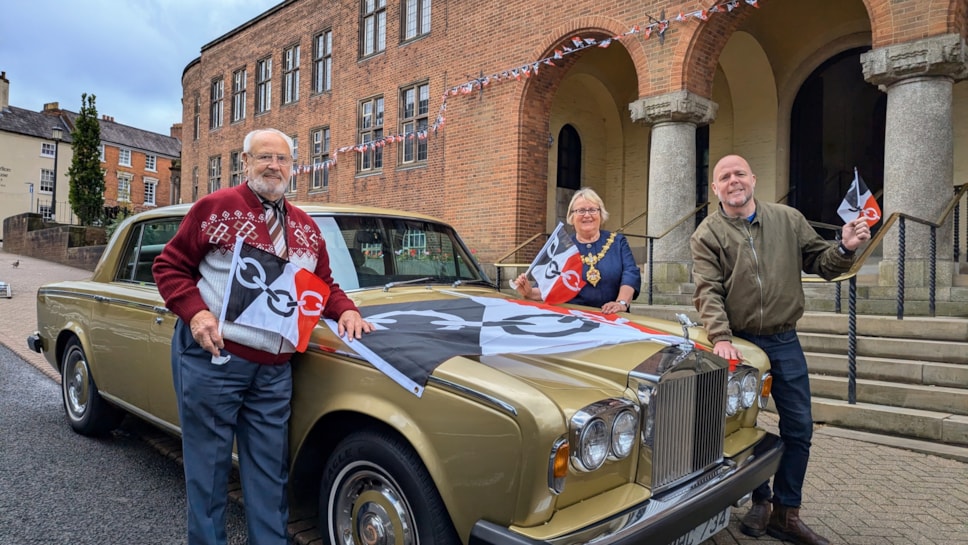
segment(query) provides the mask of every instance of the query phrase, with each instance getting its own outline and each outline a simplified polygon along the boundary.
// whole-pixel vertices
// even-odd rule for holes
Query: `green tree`
[[[105,183],[100,160],[100,127],[95,102],[95,95],[87,95],[85,92],[82,96],[82,106],[76,119],[74,129],[71,134],[72,139],[73,159],[68,173],[70,182],[69,203],[82,225],[100,225],[103,215]]]

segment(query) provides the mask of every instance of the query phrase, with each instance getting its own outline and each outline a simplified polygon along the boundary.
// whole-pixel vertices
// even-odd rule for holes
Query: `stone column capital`
[[[709,99],[692,93],[686,90],[681,90],[675,92],[656,96],[641,98],[629,104],[631,119],[636,122],[641,121],[647,124],[652,125],[664,122],[688,122],[700,126],[706,125],[714,121],[719,105]]]
[[[865,80],[874,85],[885,86],[907,79],[918,77],[948,77],[955,81],[968,78],[968,48],[964,39],[958,34],[948,34],[921,39],[917,41],[905,43],[874,49],[860,56]]]

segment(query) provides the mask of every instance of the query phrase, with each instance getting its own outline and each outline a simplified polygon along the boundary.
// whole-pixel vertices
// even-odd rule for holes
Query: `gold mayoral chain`
[[[586,279],[594,288],[601,279],[601,273],[595,266],[604,256],[610,248],[611,245],[615,239],[616,233],[612,232],[610,236],[598,254],[594,255],[590,253],[587,255],[581,255],[581,259],[583,263],[589,266],[589,268],[586,274]]]

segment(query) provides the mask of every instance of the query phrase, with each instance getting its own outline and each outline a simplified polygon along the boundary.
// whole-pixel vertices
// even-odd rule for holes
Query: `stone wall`
[[[3,219],[3,248],[5,253],[22,255],[46,260],[93,271],[106,246],[107,237],[105,229],[100,227],[85,227],[69,225],[62,225],[44,222],[40,214],[32,213],[25,213]]]

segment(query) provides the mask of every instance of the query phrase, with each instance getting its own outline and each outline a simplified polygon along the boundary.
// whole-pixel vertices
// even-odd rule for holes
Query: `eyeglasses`
[[[581,208],[579,209],[575,209],[571,210],[572,213],[578,215],[584,215],[588,214],[593,216],[598,214],[600,212],[600,208]]]
[[[282,154],[258,154],[251,157],[259,164],[267,165],[277,161],[283,165],[287,165],[291,163],[292,159],[290,155]]]

